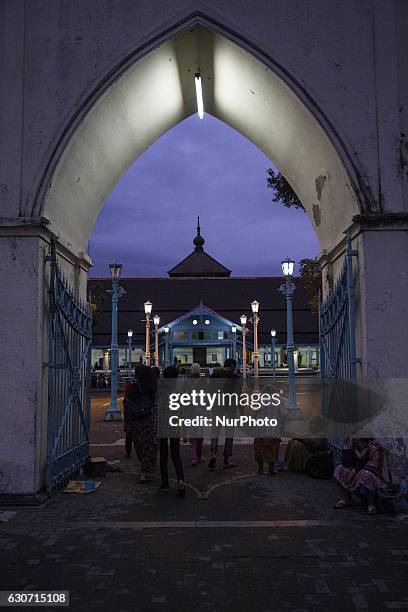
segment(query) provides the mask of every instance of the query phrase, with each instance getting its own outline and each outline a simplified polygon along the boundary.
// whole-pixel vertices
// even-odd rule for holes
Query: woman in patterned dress
[[[133,442],[137,457],[140,461],[141,469],[140,482],[144,483],[152,480],[155,469],[158,445],[155,429],[156,412],[155,401],[157,382],[155,374],[150,367],[143,365],[139,365],[135,370],[136,381],[126,387],[125,394],[126,398],[138,400],[141,394],[149,399],[151,407],[151,411],[149,415],[129,422],[125,422],[125,432],[130,434]]]
[[[334,474],[335,481],[341,486],[342,498],[335,506],[336,510],[352,505],[352,494],[366,497],[368,504],[367,514],[372,515],[378,513],[375,503],[377,491],[386,490],[392,480],[388,465],[387,454],[383,446],[377,441],[365,438],[357,438],[352,440],[351,449],[349,440],[345,440],[345,447],[342,454],[342,464],[337,467]]]

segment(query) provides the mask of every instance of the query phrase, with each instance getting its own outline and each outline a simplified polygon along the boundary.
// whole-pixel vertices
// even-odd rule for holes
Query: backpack
[[[124,401],[124,421],[129,422],[141,419],[150,416],[152,409],[152,405],[150,399],[143,394],[140,384],[137,380],[133,385],[128,395],[125,396]]]

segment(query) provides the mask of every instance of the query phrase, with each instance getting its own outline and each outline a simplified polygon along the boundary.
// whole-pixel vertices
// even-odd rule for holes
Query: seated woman
[[[336,510],[352,505],[352,494],[366,497],[368,505],[367,514],[372,515],[377,513],[377,508],[375,504],[378,491],[387,489],[391,481],[391,475],[388,467],[387,454],[383,446],[378,442],[369,438],[357,438],[352,440],[351,449],[349,440],[345,439],[342,455],[342,464],[336,467],[334,478],[341,488],[342,492],[342,498],[335,506]]]
[[[325,438],[317,437],[305,438],[293,438],[289,440],[285,453],[284,460],[284,471],[291,472],[306,472],[307,465],[311,457],[324,451],[327,449],[327,442]],[[312,436],[316,436],[322,433],[324,429],[324,420],[319,416],[313,416],[309,422],[309,431]]]

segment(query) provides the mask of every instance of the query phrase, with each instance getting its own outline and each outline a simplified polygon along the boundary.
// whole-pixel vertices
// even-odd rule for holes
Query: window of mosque
[[[228,339],[228,331],[224,331],[220,330],[219,332],[218,330],[218,340],[221,340]]]
[[[211,334],[210,332],[202,331],[195,331],[193,332],[192,333],[192,339],[195,340],[208,340],[211,338]]]
[[[188,339],[188,335],[187,332],[183,331],[176,331],[178,332],[174,332],[174,339],[177,340],[184,340]]]

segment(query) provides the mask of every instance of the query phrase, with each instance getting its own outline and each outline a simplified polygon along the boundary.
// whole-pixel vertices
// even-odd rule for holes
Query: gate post
[[[46,262],[51,236],[45,219],[36,219],[23,223],[16,219],[0,226],[0,344],[3,348],[0,370],[1,389],[0,400],[0,503],[32,503],[45,488],[47,451],[48,407],[48,369],[46,365],[49,360],[48,331],[49,313],[49,266]],[[70,245],[64,245],[60,238],[57,249],[64,255],[64,270],[78,293],[85,297],[87,272],[91,261],[84,255],[72,252]]]
[[[346,268],[347,278],[348,314],[348,325],[350,356],[350,379],[356,379],[357,375],[357,371],[356,364],[362,361],[356,357],[356,339],[355,316],[355,294],[353,278],[353,256],[357,256],[358,254],[357,250],[353,250],[350,232],[347,232]]]

